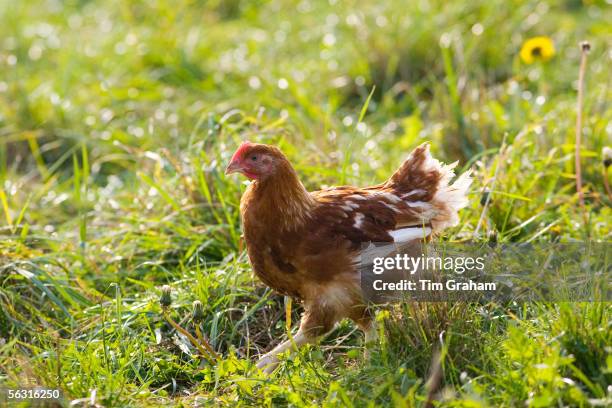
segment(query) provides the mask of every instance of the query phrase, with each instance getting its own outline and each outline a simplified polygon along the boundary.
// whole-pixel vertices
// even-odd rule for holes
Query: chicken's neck
[[[274,174],[263,180],[254,181],[249,188],[252,195],[254,215],[262,221],[266,221],[271,224],[287,230],[295,229],[307,222],[310,213],[316,203],[300,181],[295,171],[287,161],[281,165]]]

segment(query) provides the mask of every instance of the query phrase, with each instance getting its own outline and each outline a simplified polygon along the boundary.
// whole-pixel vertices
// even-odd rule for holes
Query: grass
[[[610,240],[611,204],[605,194],[600,151],[610,143],[610,8],[604,1],[488,1],[352,2],[216,1],[0,1],[0,356],[0,386],[43,386],[60,388],[68,400],[94,401],[105,406],[203,405],[425,406],[433,355],[440,351],[443,376],[436,404],[444,406],[604,406],[610,404],[612,315],[609,303],[439,304],[417,303],[379,311],[381,342],[364,361],[361,335],[346,321],[318,346],[311,346],[285,361],[271,378],[257,372],[252,363],[258,354],[286,336],[284,301],[253,277],[240,241],[238,202],[244,186],[237,178],[225,178],[222,169],[239,141],[248,139],[278,144],[290,157],[308,188],[347,183],[363,185],[385,179],[412,147],[428,139],[436,156],[476,171],[470,206],[461,212],[461,224],[443,237],[449,240],[496,240],[502,242]],[[190,306],[197,299],[205,305],[201,330],[223,359],[216,368],[197,356],[197,350],[164,320],[158,298],[163,284],[172,286],[171,317],[194,334]],[[582,39],[592,44],[585,84],[581,158],[586,224],[575,191],[574,153],[576,86]],[[551,61],[526,65],[517,58],[522,42],[538,34],[553,38],[557,52]],[[485,214],[481,203],[484,190],[490,191]],[[300,319],[297,305],[291,321]]]

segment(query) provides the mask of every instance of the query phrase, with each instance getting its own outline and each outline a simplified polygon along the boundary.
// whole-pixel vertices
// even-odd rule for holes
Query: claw
[[[269,375],[273,372],[278,365],[279,361],[275,354],[273,355],[269,353],[259,359],[256,365],[258,369],[262,370],[262,372]]]

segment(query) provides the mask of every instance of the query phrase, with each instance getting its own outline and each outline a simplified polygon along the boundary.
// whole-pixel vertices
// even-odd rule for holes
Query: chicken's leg
[[[288,350],[295,344],[295,350],[304,344],[313,343],[333,329],[335,322],[336,311],[324,304],[311,304],[305,306],[305,312],[301,320],[300,327],[296,335],[292,338],[282,343],[269,352],[262,356],[257,363],[257,367],[261,369],[268,374],[274,371],[279,362],[278,355]]]
[[[368,327],[363,329],[365,336],[365,344],[370,346],[375,343],[378,339],[378,333],[375,322],[371,321]]]
[[[366,324],[359,324],[359,325],[365,336],[364,346],[364,355],[366,359],[370,359],[370,348],[375,345],[378,339],[378,332],[376,326],[375,320],[371,320]]]
[[[262,369],[264,373],[269,374],[273,372],[279,362],[278,355],[286,351],[291,348],[294,343],[296,349],[305,344],[316,341],[316,339],[307,336],[301,328],[292,339],[283,342],[267,353],[260,358],[257,363],[257,368]]]

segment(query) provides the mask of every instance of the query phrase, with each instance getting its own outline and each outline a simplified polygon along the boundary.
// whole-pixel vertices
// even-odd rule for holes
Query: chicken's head
[[[245,141],[241,144],[232,157],[230,162],[225,171],[226,175],[238,172],[243,174],[250,179],[257,180],[261,180],[266,178],[275,173],[278,163],[283,157],[281,151],[272,146]]]

